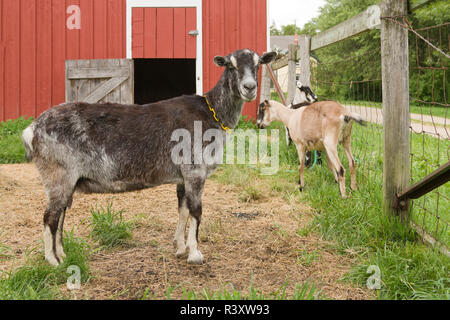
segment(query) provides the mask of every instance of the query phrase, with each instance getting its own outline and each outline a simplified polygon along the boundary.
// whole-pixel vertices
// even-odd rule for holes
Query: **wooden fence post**
[[[292,104],[293,101],[295,96],[296,80],[296,67],[297,57],[298,45],[294,44],[290,44],[288,48],[289,52],[288,53],[288,90],[287,105]]]
[[[260,99],[260,103],[264,102],[266,100],[270,100],[271,96],[270,94],[271,92],[270,86],[271,88],[271,82],[270,77],[268,71],[269,66],[267,65],[263,65],[262,71],[261,88]]]
[[[384,211],[399,216],[405,221],[408,217],[407,205],[394,210],[396,195],[406,188],[409,184],[410,174],[410,154],[409,131],[410,120],[409,107],[409,71],[408,42],[408,31],[398,24],[383,18],[381,25],[382,84],[383,96],[384,164],[383,178]],[[383,0],[381,7],[381,17],[399,17],[407,15],[407,0]]]
[[[299,80],[303,85],[311,87],[310,78],[311,74],[310,63],[310,36],[306,35],[300,35],[299,40],[299,46],[300,56],[299,54],[300,62],[300,73]]]

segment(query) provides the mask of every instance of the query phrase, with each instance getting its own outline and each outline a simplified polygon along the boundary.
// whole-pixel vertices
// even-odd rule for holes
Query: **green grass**
[[[287,147],[284,141],[284,131],[281,123],[274,123],[267,129],[280,129],[280,171],[274,176],[260,176],[258,170],[246,165],[222,165],[213,178],[222,183],[234,185],[244,191],[248,188],[266,186],[274,193],[289,201],[308,202],[316,212],[310,226],[300,228],[297,233],[305,235],[316,232],[325,239],[333,241],[335,250],[343,255],[351,252],[360,260],[353,270],[346,275],[345,279],[365,288],[369,275],[366,269],[371,265],[377,265],[381,271],[381,289],[376,292],[379,299],[448,299],[450,284],[449,272],[450,260],[435,250],[422,244],[417,234],[395,218],[389,217],[383,213],[382,181],[383,177],[383,168],[382,127],[371,123],[366,127],[355,125],[352,135],[353,152],[358,164],[357,175],[359,190],[353,193],[350,199],[341,199],[338,187],[326,164],[305,170],[306,190],[301,193],[297,190],[298,172],[298,159],[295,146]],[[449,142],[422,135],[411,135],[411,148],[415,154],[412,161],[412,179],[416,181],[435,169],[430,164],[447,161],[447,153]],[[441,197],[439,201],[439,212],[441,219],[449,221],[450,209],[448,201]],[[433,213],[437,205],[436,195],[428,194],[427,206]],[[438,233],[441,241],[448,243],[448,230],[441,228]],[[429,215],[427,229],[432,231],[436,224],[436,219]],[[305,254],[300,262],[307,263],[315,257]],[[438,189],[442,194],[449,194],[448,184]],[[344,165],[348,169],[347,161],[340,147],[340,157]],[[410,214],[414,220],[417,216],[417,205]],[[349,170],[347,170],[346,182],[349,189]]]
[[[444,184],[444,185],[424,196],[414,201],[414,205],[411,206],[410,215],[413,221],[420,225],[425,227],[426,231],[431,234],[437,239],[448,246],[450,246],[450,231],[447,225],[450,221],[450,202],[448,198],[450,194],[450,184]],[[372,124],[366,128],[355,125],[352,134],[352,140],[354,155],[361,160],[358,170],[364,175],[360,178],[379,186],[377,193],[381,195],[383,160],[382,126]],[[446,163],[449,159],[447,153],[450,148],[450,141],[435,138],[428,135],[414,134],[410,134],[410,151],[412,155],[410,163],[411,169],[411,184],[420,180],[437,169],[439,165]],[[371,187],[369,191],[373,193],[376,187]],[[340,152],[341,159],[345,158],[342,152]],[[372,152],[367,152],[368,147]],[[347,165],[347,161],[343,162]]]
[[[5,122],[0,122],[0,164],[21,163],[25,162],[25,150],[23,146],[21,136],[22,132],[26,127],[32,123],[33,118],[26,119],[22,117],[15,120],[9,120]]]
[[[380,247],[376,248],[373,253],[369,255],[368,260],[355,267],[345,278],[364,285],[367,279],[367,269],[369,265],[377,265],[381,270],[382,289],[380,293],[380,298],[385,299],[450,299],[450,280],[448,274],[448,258],[432,250],[428,247],[418,245],[412,242],[402,243],[391,242],[384,248]]]
[[[36,254],[30,254],[37,250],[33,248],[27,255],[27,260],[25,265],[7,273],[0,274],[0,300],[46,300],[63,299],[68,298],[62,294],[60,288],[67,283],[69,277],[75,274],[67,268],[74,266],[79,267],[80,283],[86,283],[90,278],[90,270],[88,262],[89,255],[92,251],[91,247],[85,240],[75,237],[73,231],[69,232],[64,232],[63,245],[66,256],[63,262],[57,268],[50,265],[45,261],[42,253]],[[91,236],[103,247],[110,248],[125,244],[131,237],[132,223],[123,220],[122,211],[114,211],[110,203],[106,208],[92,209],[92,229]],[[10,258],[8,246],[0,245],[1,253],[0,257],[8,259]]]
[[[302,285],[297,284],[293,293],[289,295],[286,291],[288,283],[286,283],[277,290],[273,292],[265,294],[260,290],[254,287],[251,279],[248,292],[236,290],[231,282],[226,285],[222,285],[220,290],[211,290],[203,289],[200,293],[194,290],[190,290],[183,286],[170,286],[166,291],[165,298],[170,300],[174,291],[181,291],[182,299],[185,300],[319,300],[325,298],[322,293],[314,284],[307,282]],[[149,293],[147,289],[143,295],[142,300],[155,299]]]
[[[110,202],[105,209],[101,206],[95,209],[91,208],[91,225],[92,229],[90,235],[95,240],[104,248],[112,248],[126,244],[131,239],[132,235],[133,223],[129,221],[125,221],[123,218],[123,210],[115,211],[112,209],[112,205]]]
[[[0,274],[0,300],[42,300],[65,299],[58,288],[65,284],[70,274],[66,273],[69,266],[77,266],[80,271],[80,279],[82,283],[87,282],[90,278],[87,260],[90,252],[89,245],[83,240],[74,236],[73,231],[64,233],[63,242],[63,246],[67,256],[62,264],[57,267],[53,267],[46,262],[42,254],[35,255],[27,257],[27,261],[25,265],[15,270],[8,273]]]

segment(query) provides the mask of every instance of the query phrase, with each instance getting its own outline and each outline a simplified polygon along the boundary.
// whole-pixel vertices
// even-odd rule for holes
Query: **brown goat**
[[[306,107],[294,110],[288,108],[276,101],[266,101],[259,106],[257,123],[259,128],[263,128],[268,125],[273,121],[282,121],[288,129],[292,139],[296,146],[300,162],[299,169],[299,179],[300,191],[304,188],[304,181],[303,174],[305,159],[305,152],[315,150],[325,151],[328,165],[339,185],[341,194],[343,198],[347,198],[345,184],[345,170],[340,161],[338,156],[337,147],[338,143],[342,144],[348,160],[351,174],[351,189],[356,191],[356,168],[351,149],[351,136],[352,122],[355,121],[362,125],[365,124],[360,115],[348,111],[341,105],[334,101],[323,101],[314,103]]]

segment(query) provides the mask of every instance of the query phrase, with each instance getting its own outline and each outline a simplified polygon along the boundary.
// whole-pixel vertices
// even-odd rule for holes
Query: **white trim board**
[[[197,41],[196,46],[196,93],[199,95],[203,95],[203,61],[202,20],[202,0],[127,0],[126,7],[126,59],[132,59],[132,9],[136,7],[140,8],[159,7],[168,7],[172,8],[181,7],[193,7],[197,8],[197,29],[199,33],[196,38]]]
[[[269,0],[266,0],[266,8],[267,24],[266,28],[267,32],[267,45],[266,52],[268,52],[272,51],[271,48],[270,31],[270,4]]]

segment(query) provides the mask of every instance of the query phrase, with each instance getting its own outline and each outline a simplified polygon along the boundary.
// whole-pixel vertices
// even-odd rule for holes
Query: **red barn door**
[[[196,59],[196,35],[190,34],[196,31],[196,23],[197,17],[196,8],[184,8],[180,7],[174,8],[157,8],[153,7],[147,8],[141,8],[137,7],[132,9],[132,58],[141,58],[192,59]]]
[[[136,0],[129,0],[127,4],[127,58],[135,60],[135,101],[139,104],[157,101],[185,94],[203,94],[202,38],[201,34],[202,22],[201,0],[142,1]]]

